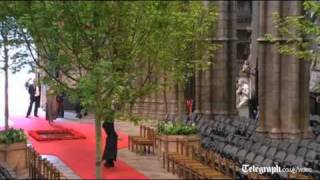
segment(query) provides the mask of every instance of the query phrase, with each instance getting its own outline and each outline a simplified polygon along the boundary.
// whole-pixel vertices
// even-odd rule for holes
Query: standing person
[[[252,98],[250,98],[248,102],[249,106],[249,118],[256,119],[258,118],[258,100],[257,96],[255,92],[253,92],[253,94]]]
[[[88,114],[87,110],[85,109],[87,108],[83,108],[83,106],[81,104],[80,100],[78,100],[75,105],[75,107],[76,117],[80,119],[84,116],[87,116]],[[83,110],[83,114],[82,116],[82,112]]]
[[[117,144],[118,136],[114,128],[114,121],[113,123],[114,117],[114,112],[113,110],[110,114],[109,118],[113,118],[108,121],[109,120],[107,120],[103,122],[103,127],[105,132],[107,136],[105,144],[105,146],[103,154],[103,160],[105,160],[104,166],[108,168],[113,167],[114,167],[114,161],[116,161],[117,155]]]
[[[30,101],[26,117],[28,118],[30,115],[32,108],[33,104],[35,104],[34,111],[34,116],[37,117],[38,117],[38,108],[40,104],[40,90],[39,85],[37,85],[34,81],[30,81],[29,85],[28,86],[28,92],[30,97]]]
[[[57,111],[58,115],[58,117],[63,118],[64,118],[64,95],[65,97],[64,93],[60,93],[56,98],[57,103],[58,107]]]
[[[56,99],[56,92],[50,87],[48,87],[46,93],[46,119],[51,123],[57,118],[58,114],[57,109],[58,111],[58,105]]]
[[[30,83],[32,80],[32,78],[30,78],[25,82],[25,86],[26,90],[28,90]]]
[[[39,82],[36,82],[35,87],[35,103],[34,116],[37,117],[38,117],[38,109],[40,106],[40,104],[41,90]]]
[[[82,114],[81,113],[82,107],[80,101],[78,101],[77,103],[76,101],[75,107],[76,117],[80,119],[82,118]]]

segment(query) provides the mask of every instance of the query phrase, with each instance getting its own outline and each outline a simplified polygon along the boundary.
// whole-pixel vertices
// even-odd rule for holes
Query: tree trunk
[[[166,116],[168,114],[168,110],[167,97],[167,83],[166,85],[167,81],[166,83],[166,78],[164,78],[164,88],[163,92],[164,98],[165,110]]]
[[[5,35],[1,37],[3,37],[4,45],[4,65],[5,79],[5,83],[4,87],[5,89],[4,94],[5,98],[4,111],[5,125],[5,129],[6,131],[9,127],[9,111],[8,94],[8,73],[9,69],[8,65],[9,61],[7,45],[8,41],[7,37]]]
[[[100,179],[102,178],[101,163],[101,130],[101,118],[102,116],[101,111],[102,113],[101,108],[100,110],[98,106],[95,113],[95,127],[96,145],[96,165],[95,163],[96,169],[96,179]]]

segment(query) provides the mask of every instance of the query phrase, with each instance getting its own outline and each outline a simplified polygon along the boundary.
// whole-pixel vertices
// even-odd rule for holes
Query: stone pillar
[[[275,46],[264,38],[265,34],[271,34],[279,40],[277,41],[284,41],[283,37],[279,37],[278,31],[272,21],[272,13],[277,12],[282,17],[301,14],[301,9],[302,5],[300,1],[292,1],[288,2],[284,1],[261,1],[259,8],[260,13],[259,28],[259,36],[258,40],[259,48],[259,60],[258,64],[259,68],[259,126],[256,132],[264,133],[273,138],[289,138],[308,137],[312,134],[309,125],[309,98],[308,94],[309,74],[309,63],[298,59],[292,56],[287,56],[279,54]]]
[[[237,68],[236,59],[236,43],[235,45],[236,37],[236,1],[217,1],[212,3],[218,6],[219,14],[217,27],[215,36],[212,40],[213,43],[221,44],[221,47],[215,53],[212,61],[213,63],[210,68],[204,71],[200,71],[196,73],[196,112],[200,113],[207,117],[211,118],[215,115],[228,115],[237,114],[236,105],[236,66]]]
[[[249,62],[250,68],[253,69],[257,68],[258,54],[258,45],[257,41],[259,34],[259,5],[260,1],[252,1],[252,12],[251,31],[252,29],[251,38],[250,51]],[[250,75],[250,81],[249,85],[250,95],[249,93],[250,99],[253,95],[257,95],[257,93],[258,89],[256,89],[257,85],[256,86],[257,81],[256,81],[258,77],[257,78],[257,73],[255,73]],[[252,72],[256,72],[258,71],[254,71]],[[254,92],[255,94],[252,93]]]
[[[175,115],[177,115],[177,101],[176,90],[176,86],[170,86],[172,87],[168,87],[167,92],[167,96],[168,110],[168,114]]]

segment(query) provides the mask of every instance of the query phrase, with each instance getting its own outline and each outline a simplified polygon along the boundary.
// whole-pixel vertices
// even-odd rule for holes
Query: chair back
[[[155,130],[149,127],[146,127],[146,138],[150,140],[155,140],[156,135]]]

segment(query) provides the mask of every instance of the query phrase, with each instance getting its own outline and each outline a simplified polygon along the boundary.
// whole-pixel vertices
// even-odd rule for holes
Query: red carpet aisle
[[[58,156],[61,160],[65,162],[74,172],[82,178],[87,179],[91,179],[95,178],[95,141],[94,126],[90,124],[67,122],[53,123],[59,125],[63,125],[63,127],[75,129],[76,131],[80,132],[86,136],[86,139],[74,140],[62,140],[45,142],[41,142],[37,141],[30,137],[29,136],[29,140],[40,154],[49,154]],[[111,179],[147,179],[144,175],[129,166],[121,160],[116,160],[116,168],[110,169],[103,168],[103,172],[104,178]],[[46,121],[40,118],[39,119],[33,118],[28,119],[20,117],[11,117],[14,123],[14,128],[23,128],[26,133],[30,130],[42,130],[55,129],[51,126]],[[123,133],[117,132],[121,141],[118,142],[118,149],[126,148],[128,143],[128,137]],[[103,131],[103,144],[104,146],[105,136]]]

